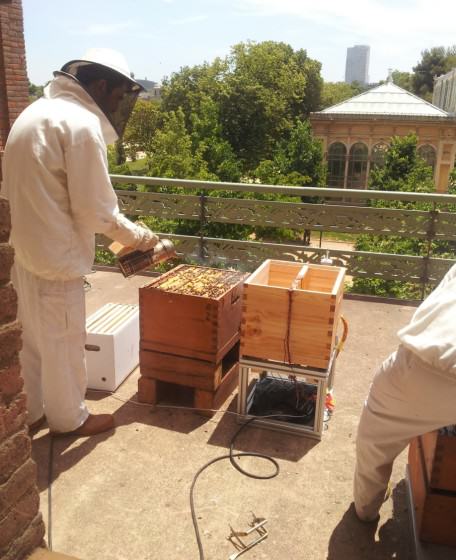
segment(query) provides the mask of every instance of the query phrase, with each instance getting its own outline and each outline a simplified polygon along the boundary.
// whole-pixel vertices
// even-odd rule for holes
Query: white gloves
[[[115,221],[110,229],[107,229],[103,232],[109,237],[120,244],[133,250],[147,251],[153,249],[159,241],[159,237],[155,234],[145,225],[142,222],[138,221],[134,223],[118,212],[115,216]]]
[[[136,226],[139,239],[138,243],[136,244],[134,248],[141,251],[147,251],[153,249],[159,241],[159,237],[155,234],[146,226],[140,223],[136,222]]]

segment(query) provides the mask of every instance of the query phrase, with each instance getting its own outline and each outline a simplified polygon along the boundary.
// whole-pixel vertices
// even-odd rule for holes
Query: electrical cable
[[[204,560],[205,558],[201,539],[194,504],[194,489],[197,480],[201,473],[214,463],[225,459],[229,459],[232,466],[237,470],[246,476],[257,479],[270,479],[276,477],[280,471],[279,463],[273,458],[264,454],[253,452],[240,452],[234,453],[234,445],[237,437],[244,428],[257,418],[251,418],[237,430],[231,440],[229,454],[216,457],[205,464],[198,470],[193,479],[190,490],[190,505],[192,520],[198,547],[200,560]],[[256,457],[264,459],[274,464],[275,470],[272,474],[266,475],[259,475],[246,471],[235,462],[234,457]]]
[[[194,489],[198,478],[207,468],[213,464],[222,460],[228,459],[233,467],[239,472],[245,476],[256,479],[265,480],[274,478],[279,475],[280,469],[279,464],[273,457],[257,452],[234,452],[234,448],[236,440],[240,433],[249,425],[256,420],[260,420],[270,418],[298,418],[301,416],[281,414],[276,414],[272,415],[258,416],[249,419],[241,426],[231,438],[229,453],[215,458],[204,464],[195,474],[190,487],[190,506],[193,526],[198,547],[200,560],[205,560],[194,504]],[[260,475],[246,471],[233,459],[241,457],[255,457],[268,461],[273,465],[275,469],[273,473],[265,475]],[[53,469],[54,437],[50,436],[48,475],[48,548],[52,551],[52,493]],[[238,416],[243,416],[239,413],[226,410],[222,411],[219,409],[197,409],[190,407],[171,405],[152,405],[145,403],[141,403],[131,399],[126,400],[116,396],[110,391],[90,389],[91,392],[98,392],[107,394],[113,398],[122,402],[140,406],[174,409],[193,411],[221,412]],[[327,421],[325,425],[327,428]]]
[[[190,505],[192,520],[199,552],[199,556],[200,560],[205,560],[205,558],[194,505],[194,489],[198,478],[208,467],[215,463],[228,458],[232,466],[242,474],[248,477],[256,479],[265,480],[274,478],[279,475],[280,469],[278,462],[272,457],[268,455],[256,452],[238,452],[234,453],[234,446],[237,438],[243,429],[256,420],[271,418],[280,418],[282,419],[290,417],[297,418],[300,416],[280,414],[270,415],[250,418],[240,427],[231,439],[229,454],[220,456],[213,459],[204,464],[197,472],[194,477],[190,489]],[[269,461],[275,468],[273,473],[265,475],[260,475],[244,470],[234,459],[237,457],[256,457]]]
[[[49,458],[48,473],[48,540],[48,547],[51,553],[53,549],[52,540],[52,490],[53,468],[53,455],[54,437],[50,434]]]

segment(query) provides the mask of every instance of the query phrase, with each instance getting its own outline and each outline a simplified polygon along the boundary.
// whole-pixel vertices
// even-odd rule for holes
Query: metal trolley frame
[[[238,420],[240,424],[255,417],[254,424],[257,426],[320,440],[323,434],[324,424],[325,401],[327,391],[332,389],[335,371],[335,366],[337,351],[334,349],[327,369],[322,369],[265,360],[251,359],[244,357],[239,360]],[[250,415],[249,411],[252,405],[257,379],[251,384],[252,376],[265,371],[269,375],[285,378],[291,375],[295,377],[298,382],[316,386],[316,404],[313,425],[298,424],[259,416]]]

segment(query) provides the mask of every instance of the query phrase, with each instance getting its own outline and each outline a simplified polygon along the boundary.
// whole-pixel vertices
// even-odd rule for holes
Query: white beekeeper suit
[[[23,349],[20,356],[28,401],[29,423],[33,423],[45,414],[51,431],[68,432],[80,427],[89,416],[84,400],[87,383],[84,352],[85,338],[85,310],[83,276],[91,271],[95,253],[94,233],[102,233],[125,245],[142,250],[151,249],[159,239],[148,229],[134,224],[121,215],[108,173],[106,146],[118,139],[113,125],[88,92],[73,76],[56,72],[56,77],[45,89],[44,96],[24,110],[12,127],[4,153],[2,195],[9,199],[12,219],[11,243],[15,250],[13,281],[18,293],[20,318],[23,328]]]
[[[356,449],[357,457],[354,484],[354,499],[356,511],[360,519],[367,521],[375,520],[384,499],[394,460],[416,436],[456,423],[456,265],[454,265],[438,286],[418,308],[407,326],[398,332],[400,347],[382,365],[374,378],[359,424]]]

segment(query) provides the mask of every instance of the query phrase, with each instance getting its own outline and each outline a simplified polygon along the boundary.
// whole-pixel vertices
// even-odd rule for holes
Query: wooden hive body
[[[416,438],[411,442],[409,450],[409,475],[418,534],[421,540],[432,543],[452,546],[456,546],[456,437],[442,436],[435,431]]]
[[[249,278],[244,284],[243,311],[241,330],[241,356],[265,360],[299,364],[319,368],[326,368],[329,363],[331,351],[334,347],[343,293],[344,268],[322,265],[308,265],[283,261],[267,260]]]
[[[181,265],[139,290],[140,320],[140,352],[152,351],[165,353],[218,363],[222,358],[238,340],[240,327],[242,284],[245,276],[240,273],[202,267],[190,267],[186,265]],[[179,293],[166,290],[167,281],[179,281],[190,269],[201,275],[212,275],[215,282],[222,283],[228,281],[226,289],[219,295],[220,289],[215,297],[209,294],[204,296],[187,293]],[[198,277],[196,273],[194,283],[198,283]],[[184,281],[181,290],[186,290]]]

